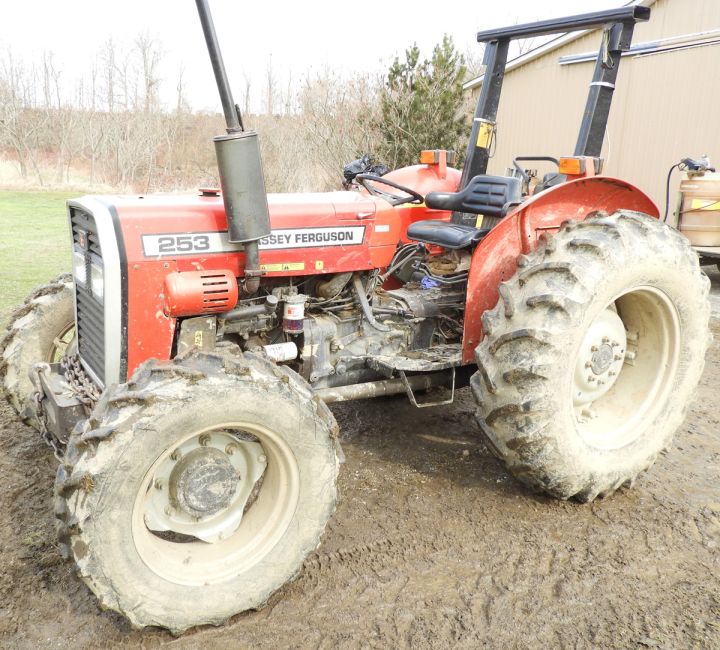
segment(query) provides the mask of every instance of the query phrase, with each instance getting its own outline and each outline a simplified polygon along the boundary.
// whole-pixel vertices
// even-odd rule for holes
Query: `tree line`
[[[224,130],[222,114],[192,111],[187,101],[182,71],[177,75],[173,106],[162,105],[160,69],[162,44],[142,33],[128,46],[108,40],[96,56],[90,73],[69,87],[52,54],[46,51],[38,61],[29,63],[16,59],[9,50],[0,56],[0,158],[11,163],[23,183],[43,186],[73,185],[139,192],[176,190],[217,183],[212,137]],[[425,60],[416,45],[406,50],[404,59],[396,58],[384,77],[365,74],[343,75],[329,69],[305,77],[281,91],[270,64],[266,73],[263,112],[245,115],[245,124],[259,132],[268,191],[318,191],[339,188],[343,165],[367,152],[391,168],[415,163],[421,148],[465,149],[470,119],[461,84],[468,75],[464,57],[457,52],[451,38],[445,37]],[[241,102],[248,114],[250,85],[247,80]]]

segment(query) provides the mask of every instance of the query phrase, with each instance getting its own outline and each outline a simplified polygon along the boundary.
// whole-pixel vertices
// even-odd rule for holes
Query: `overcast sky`
[[[478,47],[473,37],[477,30],[621,6],[626,0],[452,0],[428,2],[420,0],[349,2],[323,0],[243,2],[239,0],[209,0],[236,101],[240,100],[244,87],[244,75],[250,78],[252,104],[258,106],[269,60],[280,82],[286,85],[289,74],[294,80],[328,66],[343,71],[381,72],[414,41],[427,56],[445,32],[453,36],[460,51]],[[5,0],[0,3],[0,53],[8,50],[27,61],[39,60],[44,50],[53,51],[55,62],[67,83],[87,73],[100,46],[110,37],[120,44],[129,44],[138,33],[145,32],[163,43],[164,55],[161,71],[165,100],[171,102],[180,68],[185,67],[184,80],[188,97],[194,108],[220,109],[194,0]]]

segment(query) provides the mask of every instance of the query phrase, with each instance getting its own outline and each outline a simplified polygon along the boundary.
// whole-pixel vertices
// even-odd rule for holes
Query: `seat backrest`
[[[567,176],[558,172],[545,173],[541,182],[536,185],[533,191],[533,194],[537,194],[553,186],[566,182]]]
[[[466,188],[457,193],[435,192],[428,193],[425,198],[425,203],[430,208],[485,215],[492,217],[503,217],[503,209],[507,203],[521,201],[521,179],[511,177],[483,175],[478,175],[471,179]]]

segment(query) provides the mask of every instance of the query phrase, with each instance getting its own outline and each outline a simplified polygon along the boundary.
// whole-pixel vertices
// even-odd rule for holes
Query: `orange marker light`
[[[585,174],[585,161],[583,158],[571,157],[559,158],[559,171],[561,174],[572,175],[581,175]]]
[[[420,154],[420,163],[429,165],[436,164],[439,162],[438,150],[423,150]]]

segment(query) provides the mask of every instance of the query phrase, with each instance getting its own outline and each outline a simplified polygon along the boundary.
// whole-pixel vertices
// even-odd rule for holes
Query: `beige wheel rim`
[[[140,559],[157,575],[173,583],[194,586],[227,581],[252,568],[266,556],[284,535],[296,509],[299,498],[299,469],[291,449],[282,437],[261,425],[244,422],[228,422],[219,426],[209,427],[184,436],[162,453],[145,474],[136,497],[132,514],[132,537]]]
[[[590,446],[607,450],[618,449],[631,444],[641,437],[666,405],[678,367],[680,352],[680,326],[677,310],[667,295],[654,287],[639,286],[619,294],[595,317],[586,330],[577,352],[573,369],[572,404],[578,432]]]
[[[75,323],[72,321],[64,326],[58,335],[54,338],[47,351],[44,361],[51,364],[60,362],[65,355],[68,349],[71,345],[75,336]]]

